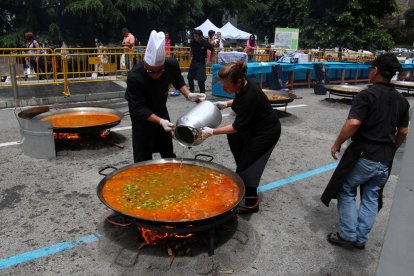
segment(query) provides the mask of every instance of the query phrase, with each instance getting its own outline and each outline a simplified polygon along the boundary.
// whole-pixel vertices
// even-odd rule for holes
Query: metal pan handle
[[[199,157],[205,157],[210,159],[206,161],[208,162],[211,162],[214,158],[213,156],[206,154],[196,154],[194,158],[196,161],[198,158]]]
[[[113,166],[107,166],[102,169],[98,171],[100,172],[97,172],[101,175],[106,176],[109,175],[102,172],[104,171],[105,171],[105,170],[110,168],[116,170],[117,170],[119,169]]]

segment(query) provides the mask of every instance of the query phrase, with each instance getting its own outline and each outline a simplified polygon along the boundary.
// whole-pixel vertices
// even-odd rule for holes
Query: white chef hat
[[[150,35],[146,49],[144,57],[144,61],[149,65],[155,67],[163,65],[165,61],[165,36],[164,32],[158,32],[158,33],[154,30],[153,30]]]

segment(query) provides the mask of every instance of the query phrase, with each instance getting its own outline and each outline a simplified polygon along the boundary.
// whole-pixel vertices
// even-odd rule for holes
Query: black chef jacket
[[[171,134],[165,132],[162,126],[146,121],[151,114],[155,114],[161,118],[170,120],[166,104],[168,96],[169,85],[172,84],[177,90],[185,85],[177,59],[171,58],[165,59],[165,70],[161,76],[157,79],[152,79],[145,70],[142,62],[134,66],[128,74],[125,98],[128,102],[132,124],[133,140],[134,162],[138,162],[152,159],[152,153],[156,152],[160,152],[163,158],[174,157],[173,151]]]

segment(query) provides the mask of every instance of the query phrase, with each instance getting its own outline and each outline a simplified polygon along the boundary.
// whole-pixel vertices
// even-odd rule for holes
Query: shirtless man
[[[132,49],[135,44],[135,37],[129,32],[127,28],[122,28],[123,37],[122,46],[124,47],[125,57],[125,66],[127,70],[131,69],[133,65],[132,59],[134,57],[129,54],[126,53],[132,53]]]

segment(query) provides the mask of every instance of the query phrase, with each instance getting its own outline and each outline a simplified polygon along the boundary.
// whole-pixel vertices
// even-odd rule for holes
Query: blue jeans
[[[378,209],[379,190],[386,184],[389,172],[389,166],[388,162],[377,162],[360,158],[341,188],[338,195],[338,201],[339,223],[340,228],[339,233],[340,237],[349,241],[354,241],[359,245],[365,245],[369,237],[369,234],[373,226]],[[363,186],[363,192],[359,212],[357,213],[355,197],[356,197],[358,186]]]

